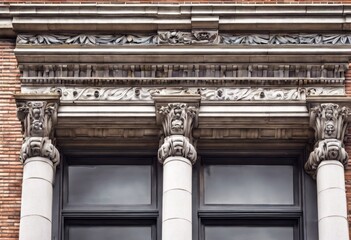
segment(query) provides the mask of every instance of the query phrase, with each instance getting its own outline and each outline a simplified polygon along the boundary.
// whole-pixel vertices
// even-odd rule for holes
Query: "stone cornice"
[[[311,4],[263,4],[249,4],[245,5],[233,4],[9,4],[0,6],[0,13],[7,26],[1,26],[1,30],[7,29],[9,35],[14,36],[14,32],[35,32],[56,31],[61,32],[73,30],[83,32],[102,31],[107,32],[128,30],[139,31],[169,30],[174,29],[185,30],[207,28],[223,30],[253,31],[264,30],[304,31],[309,30],[345,31],[350,29],[350,21],[348,17],[351,12],[351,5]]]
[[[85,46],[73,45],[68,47],[47,45],[43,46],[29,45],[27,46],[18,46],[14,51],[18,61],[20,64],[57,63],[89,63],[93,62],[98,63],[124,63],[128,62],[139,63],[145,63],[145,62],[157,64],[168,62],[179,63],[214,63],[218,62],[227,63],[245,63],[249,62],[256,63],[273,63],[314,63],[318,62],[337,63],[347,63],[351,54],[351,48],[347,45],[273,45],[237,45],[223,46],[219,47],[215,45],[204,45],[156,46],[143,45],[131,46]]]

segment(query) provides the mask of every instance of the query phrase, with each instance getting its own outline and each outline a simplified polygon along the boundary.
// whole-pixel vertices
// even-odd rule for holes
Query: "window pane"
[[[289,165],[207,165],[204,169],[205,204],[273,204],[292,205],[294,202],[294,187],[293,166]]]
[[[137,226],[69,226],[68,229],[68,239],[71,240],[114,240],[112,239],[121,240],[152,240],[151,233],[151,227],[145,226],[141,227]]]
[[[148,165],[93,165],[79,166],[73,165],[68,167],[68,176],[69,180],[68,187],[68,202],[74,204],[103,204],[130,205],[151,204],[151,175],[152,167]]]
[[[247,226],[205,226],[205,240],[265,240],[294,240],[294,228],[286,226],[287,227],[270,227],[272,226],[267,227]]]

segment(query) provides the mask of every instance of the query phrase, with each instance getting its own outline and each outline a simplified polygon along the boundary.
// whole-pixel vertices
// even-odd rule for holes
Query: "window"
[[[317,225],[316,216],[312,213],[316,207],[315,191],[306,193],[307,187],[309,190],[314,188],[313,183],[303,171],[301,158],[295,157],[250,158],[238,157],[216,157],[208,156],[201,159],[197,164],[194,170],[195,179],[197,182],[194,186],[199,188],[195,202],[196,206],[194,212],[194,220],[199,225],[193,229],[200,240],[232,240],[234,235],[236,240],[256,239],[265,240],[290,240],[317,239]]]
[[[97,240],[121,239],[128,240],[155,240],[157,235],[158,227],[160,203],[157,198],[159,187],[159,172],[160,164],[152,157],[135,158],[127,157],[103,157],[102,156],[85,158],[67,157],[60,167],[62,197],[58,217],[61,221],[61,227],[56,232],[57,240],[62,235],[64,240]]]

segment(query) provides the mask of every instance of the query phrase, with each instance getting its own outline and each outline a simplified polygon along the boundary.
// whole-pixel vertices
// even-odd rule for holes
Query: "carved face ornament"
[[[180,106],[175,107],[173,111],[174,113],[174,115],[171,121],[171,134],[183,134],[184,130],[184,118],[182,117],[183,109],[181,109],[185,106],[181,105],[178,105]]]
[[[325,128],[325,130],[324,131],[327,136],[327,138],[334,138],[336,137],[335,130],[334,122],[327,122]]]

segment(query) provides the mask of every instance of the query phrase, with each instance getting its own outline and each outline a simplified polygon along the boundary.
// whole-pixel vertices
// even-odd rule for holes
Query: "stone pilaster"
[[[310,109],[310,125],[315,129],[315,149],[311,152],[308,160],[305,165],[305,171],[317,180],[318,217],[319,233],[319,240],[328,240],[332,239],[345,240],[349,240],[349,234],[347,216],[347,208],[345,188],[344,169],[347,165],[348,161],[348,155],[343,144],[345,132],[348,124],[347,119],[350,112],[348,108],[331,103],[325,103]]]
[[[20,228],[20,240],[51,240],[52,202],[54,175],[56,167],[59,164],[60,156],[58,151],[54,145],[54,127],[57,121],[57,114],[59,99],[58,95],[26,95],[22,94],[16,96],[17,108],[17,115],[22,124],[22,130],[24,139],[20,154],[20,159],[24,166],[23,175]]]
[[[197,126],[198,109],[198,105],[191,105],[187,103],[169,103],[156,109],[158,117],[162,123],[163,135],[158,153],[158,159],[163,165],[164,170],[163,175],[163,200],[162,239],[167,240],[192,240],[192,165],[196,162],[197,154],[194,144],[192,133],[193,128]]]

